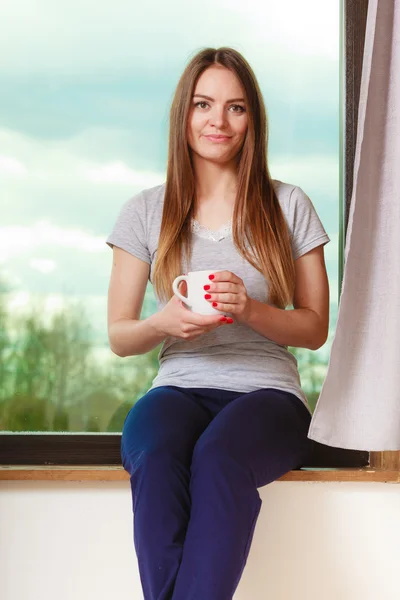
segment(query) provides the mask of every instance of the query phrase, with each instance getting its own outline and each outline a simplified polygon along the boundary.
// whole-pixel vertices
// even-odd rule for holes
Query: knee
[[[121,444],[121,456],[124,469],[132,476],[137,475],[140,473],[151,477],[168,469],[174,463],[174,458],[171,452],[170,453],[166,447],[136,448],[134,447],[126,448]]]
[[[122,432],[120,449],[122,462],[124,469],[129,472],[131,476],[140,470],[152,473],[171,461],[177,450],[174,438],[165,431],[154,428],[139,426],[141,421],[135,421],[135,414],[130,414],[126,420],[125,425]]]

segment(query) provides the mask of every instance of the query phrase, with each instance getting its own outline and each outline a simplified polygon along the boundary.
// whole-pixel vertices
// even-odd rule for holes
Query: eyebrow
[[[215,101],[214,100],[213,98],[206,95],[198,94],[194,94],[193,97],[201,97],[211,101]],[[226,103],[236,102],[241,101],[241,102],[245,102],[246,101],[242,98],[235,98],[233,99],[227,100]]]

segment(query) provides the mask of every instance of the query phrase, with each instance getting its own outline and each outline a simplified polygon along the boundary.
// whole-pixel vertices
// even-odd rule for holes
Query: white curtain
[[[353,189],[346,242],[344,278],[336,331],[326,378],[310,425],[309,438],[334,447],[373,451],[400,450],[400,0],[369,0],[367,24],[360,97]]]

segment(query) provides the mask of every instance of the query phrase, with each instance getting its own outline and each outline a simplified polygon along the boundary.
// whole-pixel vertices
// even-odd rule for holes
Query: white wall
[[[260,490],[263,503],[247,565],[234,600],[398,600],[400,596],[398,573],[400,558],[400,486],[394,484],[366,483],[333,483],[276,482]],[[131,496],[128,482],[47,482],[1,481],[0,487],[0,600],[143,600],[141,591],[132,540]]]

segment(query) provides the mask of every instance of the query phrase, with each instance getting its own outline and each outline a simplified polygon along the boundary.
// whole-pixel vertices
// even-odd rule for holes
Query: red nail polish
[[[215,278],[215,275],[211,274],[213,275],[209,275],[209,279],[212,280]]]
[[[205,294],[204,298],[205,296],[205,300],[206,298],[207,300],[211,299],[211,295],[209,294]]]
[[[217,306],[217,303],[216,302],[212,302],[212,306],[215,307]],[[211,299],[211,296],[210,297]]]
[[[221,317],[220,320],[222,322],[226,322],[227,320],[227,318],[225,317]]]
[[[210,285],[204,285],[204,290],[209,290],[210,289]]]
[[[234,322],[232,318],[227,318],[227,323],[232,324]]]

